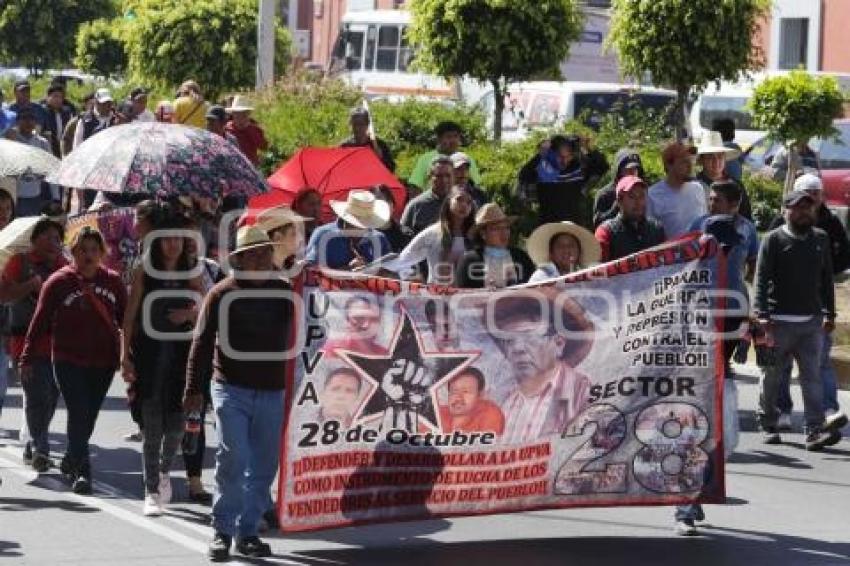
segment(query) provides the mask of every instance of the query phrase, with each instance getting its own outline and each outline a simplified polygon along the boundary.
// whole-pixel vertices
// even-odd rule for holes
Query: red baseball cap
[[[639,177],[634,175],[629,175],[621,178],[618,182],[616,188],[616,195],[619,197],[622,193],[627,193],[637,186],[647,187],[646,183]]]

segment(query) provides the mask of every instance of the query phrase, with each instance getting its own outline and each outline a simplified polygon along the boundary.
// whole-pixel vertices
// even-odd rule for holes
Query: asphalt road
[[[654,565],[850,565],[850,439],[819,454],[804,451],[802,434],[789,434],[783,446],[761,446],[753,417],[757,391],[753,382],[740,383],[740,402],[743,431],[739,448],[727,467],[728,504],[706,506],[707,522],[700,537],[684,539],[672,533],[672,509],[668,507],[594,509],[540,512],[350,528],[304,534],[268,536],[276,557],[253,563],[319,565],[343,564],[424,566],[581,565],[603,564]],[[174,474],[175,500],[165,517],[147,519],[141,515],[141,444],[123,441],[123,435],[132,430],[120,383],[116,379],[97,426],[94,439],[95,495],[83,497],[71,493],[56,472],[40,476],[23,466],[16,431],[0,441],[0,564],[109,564],[186,565],[207,563],[204,554],[212,530],[207,526],[208,508],[186,502],[182,468]],[[20,388],[10,388],[0,427],[16,430],[20,419]],[[53,423],[51,441],[57,451],[64,445],[65,412],[60,408]],[[850,393],[841,392],[842,405],[850,409]],[[794,389],[796,404],[801,407],[798,387]],[[211,471],[205,471],[205,483],[211,482]]]

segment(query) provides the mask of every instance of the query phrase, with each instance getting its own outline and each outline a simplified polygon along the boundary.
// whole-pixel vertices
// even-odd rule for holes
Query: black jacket
[[[641,164],[638,169],[638,176],[646,181],[645,174],[639,154],[635,151],[629,148],[625,148],[618,151],[614,159],[615,173],[611,182],[597,192],[594,203],[593,216],[593,227],[597,227],[607,220],[615,218],[618,214],[619,210],[616,199],[616,186],[619,181],[625,174],[624,168],[627,163],[631,161],[636,161]]]
[[[839,219],[825,206],[820,206],[817,212],[816,226],[825,232],[830,240],[830,244],[833,272],[835,275],[841,273],[850,268],[850,242],[844,227]],[[774,218],[769,227],[769,230],[773,230],[785,224],[785,218],[781,214]]]
[[[460,262],[457,269],[455,286],[459,288],[478,289],[486,287],[484,277],[484,264],[483,249],[479,247],[466,253]],[[507,286],[526,283],[534,272],[536,268],[534,263],[525,251],[518,248],[508,247],[509,252],[517,273],[518,279]]]

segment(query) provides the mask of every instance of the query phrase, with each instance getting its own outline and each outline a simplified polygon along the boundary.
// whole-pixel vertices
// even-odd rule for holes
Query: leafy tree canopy
[[[417,0],[411,3],[412,23],[409,33],[410,41],[417,46],[416,65],[447,78],[467,75],[482,82],[490,83],[494,89],[496,104],[494,118],[497,140],[500,134],[504,90],[507,83],[526,80],[552,72],[567,57],[571,43],[578,39],[582,26],[581,12],[573,0],[537,0],[531,3],[512,0]]]
[[[123,74],[127,66],[127,58],[122,34],[124,23],[121,19],[100,19],[80,26],[76,40],[76,55],[73,63],[83,71],[108,78]]]
[[[116,10],[113,0],[3,0],[0,4],[0,55],[36,71],[69,64],[75,54],[75,40],[78,28],[84,22],[113,16]]]
[[[130,70],[134,78],[150,84],[176,85],[191,77],[200,84],[209,99],[226,90],[254,87],[257,50],[257,0],[193,0],[189,2],[174,0],[133,0],[125,3],[124,12],[128,22],[126,38]],[[276,63],[278,70],[288,63],[292,49],[291,38],[279,22],[276,26]]]
[[[679,110],[683,109],[689,89],[702,90],[712,81],[737,80],[742,73],[761,66],[763,55],[753,42],[760,18],[770,8],[771,0],[613,0],[613,14],[608,43],[617,53],[624,74],[637,80],[649,75],[654,84],[671,87],[677,91]],[[679,112],[679,122],[683,122],[684,114]]]

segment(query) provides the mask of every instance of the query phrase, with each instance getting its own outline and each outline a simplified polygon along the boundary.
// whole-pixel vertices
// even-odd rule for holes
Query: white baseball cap
[[[818,192],[823,190],[823,184],[821,178],[813,174],[808,173],[802,175],[795,180],[794,186],[794,190],[797,191],[813,192],[818,191]]]
[[[95,100],[99,103],[114,102],[114,100],[109,89],[105,88],[101,88],[96,91],[95,96]]]

